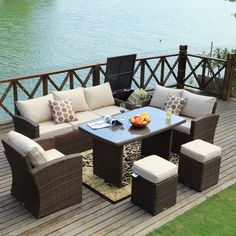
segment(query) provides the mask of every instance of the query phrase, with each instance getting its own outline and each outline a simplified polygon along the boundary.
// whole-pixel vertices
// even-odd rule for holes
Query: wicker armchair
[[[35,217],[39,218],[74,204],[81,202],[82,198],[82,156],[79,154],[74,154],[62,157],[36,167],[32,168],[31,164],[28,157],[22,154],[20,150],[12,146],[10,142],[6,138],[2,140],[5,150],[5,154],[11,167],[12,173],[12,185],[11,192],[18,200],[22,202],[25,206]],[[39,140],[37,141],[46,151],[55,147],[55,139],[48,139],[46,140]]]

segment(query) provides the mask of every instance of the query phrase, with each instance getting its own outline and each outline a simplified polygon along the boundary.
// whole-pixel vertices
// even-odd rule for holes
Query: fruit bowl
[[[137,128],[145,128],[150,122],[146,124],[139,124],[131,123],[132,125],[132,127]]]
[[[145,128],[151,121],[151,119],[148,113],[147,112],[143,112],[141,115],[137,115],[130,118],[129,120],[132,126],[132,127],[137,128]]]

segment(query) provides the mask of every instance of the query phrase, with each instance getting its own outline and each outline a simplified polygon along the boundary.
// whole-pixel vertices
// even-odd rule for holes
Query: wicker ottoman
[[[142,208],[153,215],[155,215],[172,206],[176,203],[177,185],[177,166],[170,162],[160,157],[155,155],[151,155],[135,162],[134,161],[133,167],[134,175],[133,173],[132,182],[131,201],[135,204]]]
[[[221,159],[221,148],[209,143],[198,139],[187,143],[181,146],[181,150],[180,154],[178,174],[179,176],[179,181],[192,188],[198,191],[202,191],[212,186],[218,182],[219,174]]]

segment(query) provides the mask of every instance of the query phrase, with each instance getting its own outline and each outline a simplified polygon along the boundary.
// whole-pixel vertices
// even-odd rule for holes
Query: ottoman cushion
[[[185,144],[181,146],[181,153],[200,162],[204,163],[216,157],[221,155],[221,148],[217,146],[199,139],[192,141]]]
[[[177,175],[177,166],[174,164],[156,155],[153,155],[146,157],[137,161],[135,161],[132,168],[135,173],[145,179],[153,183],[158,183],[173,176]]]

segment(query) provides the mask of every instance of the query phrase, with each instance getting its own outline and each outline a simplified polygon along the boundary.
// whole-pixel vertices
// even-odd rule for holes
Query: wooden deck
[[[171,208],[154,217],[144,211],[131,203],[129,198],[117,204],[113,205],[85,187],[83,190],[83,200],[81,203],[65,209],[38,220],[33,217],[10,193],[11,181],[11,172],[7,161],[4,156],[3,148],[0,144],[0,235],[67,235],[144,235],[153,229],[157,228],[193,207],[204,201],[210,196],[218,192],[236,182],[236,101],[230,101],[224,102],[219,100],[217,112],[221,114],[215,139],[215,143],[223,148],[220,179],[218,184],[201,193],[199,193],[181,184],[178,184],[178,191],[177,204]],[[7,127],[1,130],[0,126],[0,136],[7,131]]]

